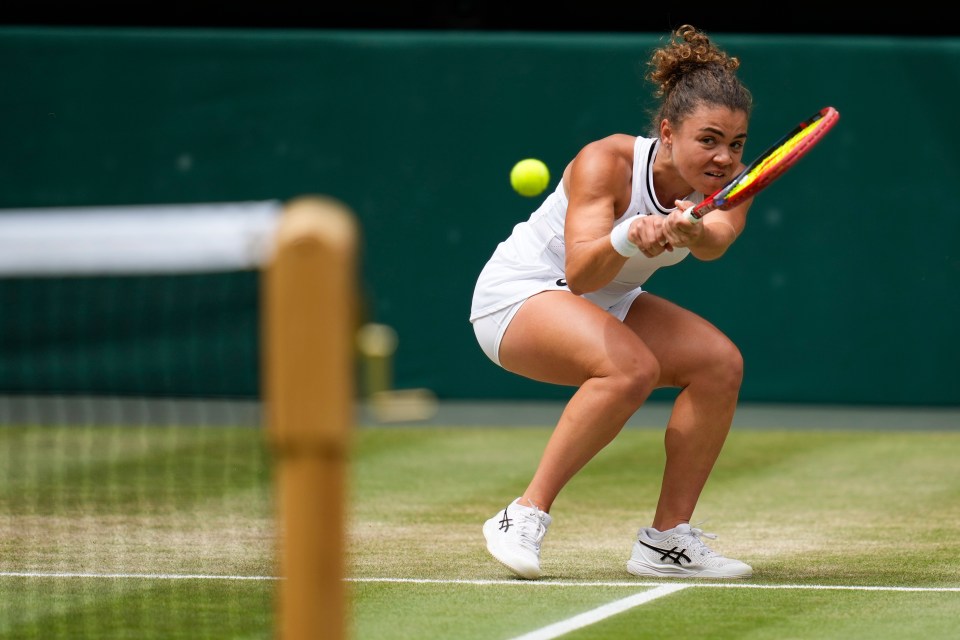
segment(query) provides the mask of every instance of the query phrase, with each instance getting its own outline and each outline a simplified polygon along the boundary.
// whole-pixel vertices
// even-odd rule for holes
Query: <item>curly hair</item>
[[[706,34],[687,23],[679,27],[672,34],[668,43],[653,52],[647,64],[649,69],[646,78],[655,85],[654,96],[660,99],[660,105],[652,114],[653,135],[658,135],[660,123],[664,118],[678,125],[701,104],[724,107],[751,115],[753,102],[752,95],[736,75],[740,65],[739,59],[729,55],[714,44]]]

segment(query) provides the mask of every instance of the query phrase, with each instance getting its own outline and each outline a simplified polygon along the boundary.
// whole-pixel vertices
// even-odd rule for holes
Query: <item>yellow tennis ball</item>
[[[528,158],[516,163],[510,173],[510,182],[515,191],[524,196],[530,197],[538,195],[546,189],[550,180],[550,175],[547,167],[540,159]]]

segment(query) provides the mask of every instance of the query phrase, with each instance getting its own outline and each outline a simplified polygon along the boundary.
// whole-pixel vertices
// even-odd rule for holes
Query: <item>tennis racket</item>
[[[684,214],[689,221],[696,222],[709,212],[718,209],[725,210],[735,207],[768,186],[807,153],[839,120],[839,111],[829,106],[818,111],[802,122],[768,149],[758,158],[725,186],[700,203],[685,210]]]

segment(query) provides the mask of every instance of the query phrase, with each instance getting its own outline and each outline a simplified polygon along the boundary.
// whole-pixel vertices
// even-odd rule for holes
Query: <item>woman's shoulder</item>
[[[584,146],[583,149],[599,150],[609,152],[619,150],[632,149],[638,138],[639,137],[633,135],[620,133],[615,133],[602,138],[597,139]]]
[[[582,147],[576,158],[580,162],[587,161],[591,163],[598,162],[606,163],[621,160],[632,162],[634,147],[638,138],[632,135],[624,134],[613,134],[590,142]]]
[[[634,145],[638,137],[626,134],[614,134],[593,141],[584,146],[564,171],[564,181],[568,186],[573,175],[577,175],[582,183],[598,185],[612,185],[619,190],[619,185],[629,184],[633,172]]]

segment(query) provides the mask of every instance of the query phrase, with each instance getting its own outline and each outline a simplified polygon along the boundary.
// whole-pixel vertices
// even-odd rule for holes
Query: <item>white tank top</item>
[[[500,243],[480,273],[473,296],[470,321],[497,311],[545,290],[569,290],[564,279],[565,248],[564,243],[564,224],[568,203],[561,178],[557,187],[528,219],[517,224],[508,238]],[[601,289],[582,295],[604,309],[609,309],[625,296],[638,289],[658,268],[678,263],[690,253],[688,248],[680,248],[649,259],[641,253],[629,258],[615,278]],[[634,215],[668,215],[675,207],[666,207],[657,201],[653,184],[653,165],[660,139],[637,137],[635,141],[631,200],[626,210],[620,214],[614,224]],[[697,203],[703,200],[703,194],[695,192],[683,198]]]

